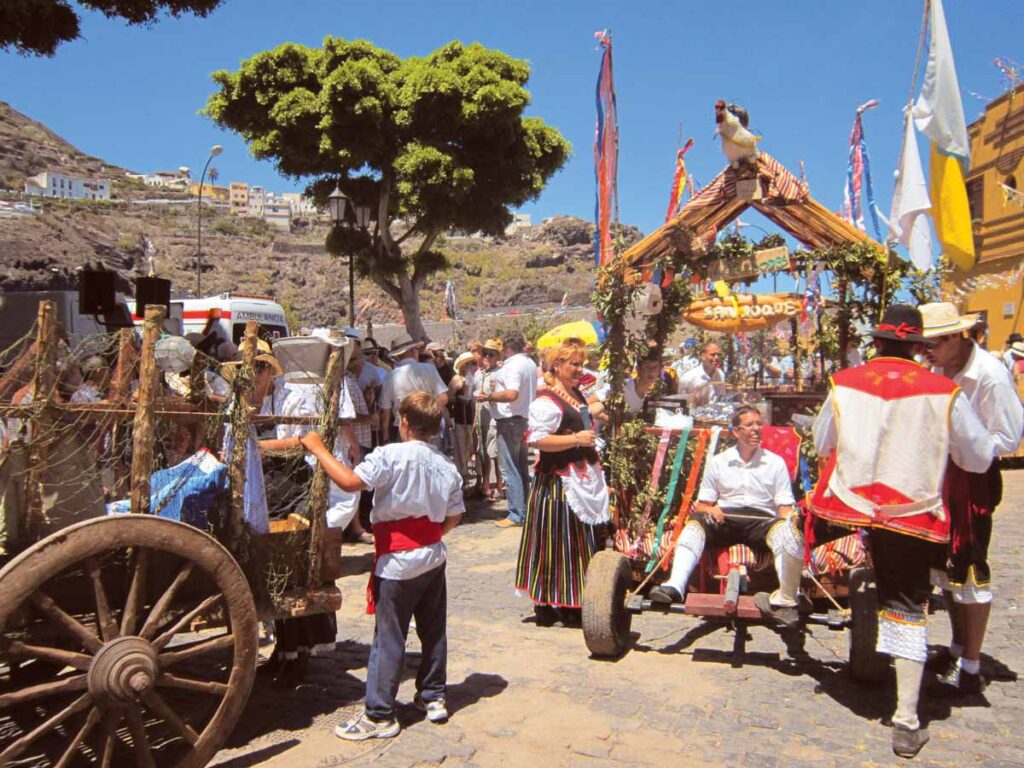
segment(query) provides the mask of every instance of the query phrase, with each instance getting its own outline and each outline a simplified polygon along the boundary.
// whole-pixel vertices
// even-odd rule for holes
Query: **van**
[[[269,341],[290,336],[284,310],[272,297],[230,292],[204,298],[180,299],[183,304],[184,333],[215,331],[221,339],[240,345],[247,321],[254,320],[260,324],[259,336]]]

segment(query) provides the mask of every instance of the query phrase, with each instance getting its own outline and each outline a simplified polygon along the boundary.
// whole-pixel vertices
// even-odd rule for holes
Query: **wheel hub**
[[[159,672],[156,652],[151,643],[138,636],[126,636],[105,643],[96,655],[89,669],[87,678],[89,691],[95,698],[113,703],[131,703],[138,699],[153,687]]]

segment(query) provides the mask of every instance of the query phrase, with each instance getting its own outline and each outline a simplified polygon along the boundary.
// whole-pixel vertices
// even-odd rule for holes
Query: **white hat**
[[[954,304],[947,302],[926,303],[919,307],[923,321],[923,331],[922,335],[926,338],[933,338],[948,335],[961,333],[970,329],[977,325],[979,319],[977,314],[960,315]]]
[[[1024,342],[1014,342],[1010,347],[1010,353],[1015,357],[1020,358],[1024,358]]]

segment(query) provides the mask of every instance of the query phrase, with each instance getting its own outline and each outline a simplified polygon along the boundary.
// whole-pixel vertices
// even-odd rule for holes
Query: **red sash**
[[[408,551],[439,542],[442,538],[442,524],[431,521],[426,515],[398,520],[374,523],[373,530],[375,554],[366,591],[367,601],[367,614],[375,614],[375,605],[373,590],[378,560],[383,555],[398,552]]]

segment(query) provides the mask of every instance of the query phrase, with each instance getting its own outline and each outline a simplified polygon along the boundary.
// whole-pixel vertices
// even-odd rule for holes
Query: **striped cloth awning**
[[[767,182],[764,188],[766,192],[764,202],[778,204],[801,202],[809,197],[809,188],[776,160],[762,151],[758,157],[757,169],[759,178]],[[734,199],[736,195],[737,170],[731,167],[727,167],[687,203],[683,210],[697,208],[717,206]]]

